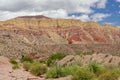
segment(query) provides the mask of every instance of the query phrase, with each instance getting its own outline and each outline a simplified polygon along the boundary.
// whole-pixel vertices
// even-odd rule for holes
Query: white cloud
[[[98,4],[97,5],[98,8],[105,8],[107,1],[108,0],[99,0]]]
[[[68,12],[81,12],[85,13],[86,11],[87,9],[90,13],[91,9],[90,7],[96,7],[98,8],[105,7],[105,5],[107,1],[105,0],[83,0],[85,1],[81,0],[74,0],[76,1],[72,0],[11,0],[13,1],[9,0],[0,0],[1,5],[0,6],[0,10],[16,11],[23,10],[30,10],[30,11],[34,9],[36,11],[44,11],[51,10],[64,9]],[[80,8],[83,10],[78,9]],[[84,9],[85,11],[83,11]]]
[[[89,21],[90,19],[88,15],[82,15],[79,17],[77,17],[83,21]]]
[[[75,19],[79,19],[85,22],[88,21],[90,21],[90,19],[88,15],[84,15],[84,14],[78,17],[78,16],[71,15],[73,16],[69,17],[70,18]]]
[[[110,22],[106,22],[103,24],[110,25],[115,25],[115,24]]]
[[[90,19],[88,15],[94,12],[95,11],[91,8],[105,8],[107,1],[108,0],[11,0],[13,1],[9,0],[0,0],[0,20],[4,20],[19,16],[30,15],[44,15],[49,17],[58,18],[69,18],[68,13],[81,13],[82,15],[78,17],[73,17],[79,19],[80,19],[84,21],[89,21]]]
[[[25,12],[22,12],[18,13],[20,12],[13,13],[15,12],[3,11],[5,12],[1,11],[0,10],[0,15],[3,15],[1,16],[0,17],[1,20],[5,20],[16,17],[19,15],[20,16],[25,14]]]
[[[117,13],[120,14],[120,11]]]
[[[120,0],[115,0],[118,2],[120,2]]]
[[[14,12],[4,11],[5,12],[0,11],[0,15],[4,15],[2,16],[0,16],[1,21],[2,20],[5,20],[16,17],[21,16],[25,16],[29,15],[27,16],[32,15],[42,15],[53,18],[67,18],[68,16],[67,17],[67,12],[65,10],[61,9],[57,10],[53,10],[47,11],[36,12],[32,12],[26,11],[27,12],[22,11],[18,12]]]
[[[95,14],[90,17],[92,21],[99,22],[97,21],[101,21],[106,18],[110,16],[110,14],[97,13]]]
[[[79,7],[79,9],[78,7],[76,11],[82,13],[87,14],[91,14],[89,13],[95,12],[93,10],[88,7]]]

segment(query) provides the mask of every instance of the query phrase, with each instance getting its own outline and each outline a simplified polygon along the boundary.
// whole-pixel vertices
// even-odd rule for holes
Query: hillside
[[[38,57],[42,57],[38,54],[41,53],[50,53],[61,52],[65,52],[69,54],[82,51],[92,51],[105,53],[109,53],[115,55],[120,55],[120,32],[120,28],[115,27],[108,25],[100,25],[94,22],[83,22],[79,20],[69,19],[54,19],[43,16],[21,16],[23,17],[19,17],[9,20],[0,22],[0,55],[3,55],[9,57],[21,57],[20,55],[24,54],[25,53],[33,53],[37,54]]]

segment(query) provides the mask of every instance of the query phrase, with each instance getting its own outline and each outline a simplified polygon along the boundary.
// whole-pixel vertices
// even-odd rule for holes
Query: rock
[[[115,55],[112,59],[111,57],[111,65],[117,66],[120,65],[120,57],[116,56]]]
[[[74,56],[73,55],[69,55],[67,56],[61,60],[57,62],[57,65],[63,66],[67,65],[67,63],[71,62],[74,58]]]

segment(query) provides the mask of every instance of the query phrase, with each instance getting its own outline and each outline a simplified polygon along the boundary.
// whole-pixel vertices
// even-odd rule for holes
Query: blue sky
[[[98,23],[104,23],[102,24],[107,23],[108,23],[118,26],[120,26],[120,3],[119,3],[114,0],[109,0],[106,5],[106,8],[102,9],[95,9],[95,12],[102,13],[108,13],[111,15],[105,19],[104,19]]]
[[[109,24],[114,25],[119,27],[120,25],[120,0],[0,0],[0,20],[6,20],[20,16],[35,15],[44,15],[53,18],[62,18],[71,19],[69,18],[75,19],[79,19],[85,22],[90,21],[94,21],[101,24]]]
[[[115,0],[108,0],[106,4],[106,7],[104,8],[99,8],[101,9],[96,8],[92,8],[94,12],[94,13],[89,14],[89,16],[93,15],[97,13],[109,14],[109,16],[99,21],[97,21],[98,23],[103,24],[107,24],[114,25],[120,27],[120,2],[119,2]],[[83,14],[79,13],[70,13],[67,15],[72,16],[73,15],[77,16],[81,16]]]

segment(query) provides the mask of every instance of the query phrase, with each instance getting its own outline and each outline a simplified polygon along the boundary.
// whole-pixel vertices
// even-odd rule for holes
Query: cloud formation
[[[91,19],[89,15],[90,14],[94,13],[94,10],[91,8],[98,8],[96,9],[105,8],[107,1],[108,0],[11,0],[13,1],[9,0],[0,0],[0,20],[4,20],[12,18],[19,16],[30,15],[44,15],[49,17],[58,18],[73,18],[80,19],[84,21],[87,21],[91,20]],[[68,16],[69,13],[81,13],[81,15],[79,16]],[[99,17],[100,21],[101,20],[104,19]],[[96,15],[95,17],[97,17]],[[94,18],[93,20],[95,20]]]
[[[120,0],[115,0],[118,2],[120,2]]]
[[[98,13],[95,14],[91,16],[91,20],[96,22],[101,21],[105,18],[110,16],[110,14]]]

